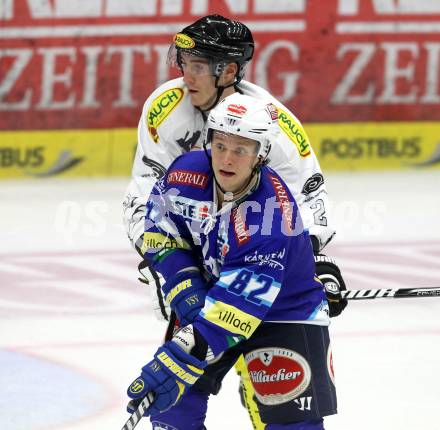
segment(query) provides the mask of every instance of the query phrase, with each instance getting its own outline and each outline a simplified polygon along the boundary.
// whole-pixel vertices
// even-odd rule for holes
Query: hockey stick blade
[[[134,411],[121,430],[133,430],[137,425],[141,419],[144,413],[148,408],[151,404],[153,400],[153,393],[149,392],[145,397],[139,405],[137,409]]]
[[[389,288],[381,289],[347,290],[341,291],[342,297],[348,300],[364,300],[380,298],[404,298],[427,297],[440,297],[440,287],[433,287],[429,288],[403,288],[395,289]]]

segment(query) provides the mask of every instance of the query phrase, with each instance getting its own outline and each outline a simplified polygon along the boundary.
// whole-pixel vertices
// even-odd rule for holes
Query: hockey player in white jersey
[[[339,292],[346,287],[335,261],[319,253],[335,234],[329,218],[327,191],[319,164],[306,134],[300,122],[288,109],[265,90],[243,79],[245,69],[254,54],[254,43],[251,32],[244,24],[216,15],[210,15],[202,18],[176,34],[168,56],[169,63],[180,69],[183,77],[165,82],[149,96],[144,105],[138,128],[138,143],[131,180],[124,202],[124,220],[129,239],[140,254],[144,230],[145,206],[154,183],[163,176],[176,157],[189,151],[201,149],[206,120],[210,110],[228,95],[238,92],[275,105],[278,111],[278,121],[282,132],[270,155],[268,165],[277,172],[288,186],[300,209],[304,224],[310,235],[316,257],[316,271],[326,288],[330,309],[330,316],[337,316],[347,304]],[[169,309],[163,300],[160,289],[161,275],[148,267],[148,261],[144,260],[140,267],[145,282],[149,284],[156,312],[164,318],[168,318]],[[243,391],[247,396],[247,406],[252,414],[252,388]],[[257,428],[263,428],[261,424],[257,424]]]

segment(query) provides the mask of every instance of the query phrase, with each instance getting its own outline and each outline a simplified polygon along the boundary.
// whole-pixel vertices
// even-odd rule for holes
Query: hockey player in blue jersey
[[[324,248],[336,232],[330,214],[325,180],[313,148],[301,123],[291,110],[262,88],[246,80],[245,73],[253,58],[255,45],[251,31],[244,23],[218,15],[208,15],[185,27],[174,36],[168,55],[168,64],[175,67],[181,74],[180,78],[163,83],[146,100],[140,118],[138,132],[138,143],[133,169],[133,174],[124,203],[124,221],[130,240],[140,254],[143,240],[146,204],[156,179],[162,178],[176,157],[188,151],[201,150],[209,112],[223,98],[235,92],[239,92],[276,105],[279,113],[279,125],[282,130],[272,148],[268,165],[280,175],[298,204],[305,227],[309,232],[315,254],[316,272],[326,288],[331,317],[339,315],[348,303],[341,296],[340,290],[346,289],[339,269],[332,259],[322,254]],[[164,301],[160,291],[164,281],[160,273],[154,271],[147,258],[139,266],[142,282],[148,285],[153,309],[160,320],[171,320],[168,329],[169,334],[173,326],[174,315]],[[254,430],[264,430],[254,400],[254,393],[243,357],[239,357],[235,367],[240,376],[240,393],[243,405],[247,408]]]
[[[158,349],[153,360],[142,368],[141,376],[130,385],[127,394],[133,399],[128,408],[132,411],[149,392],[153,393],[154,399],[148,411],[154,429],[203,430],[209,395],[218,393],[223,378],[240,355],[244,356],[255,393],[260,415],[268,430],[323,430],[323,416],[337,413],[331,350],[328,331],[328,306],[323,286],[315,274],[315,264],[309,235],[303,228],[297,205],[288,188],[279,175],[266,166],[270,149],[279,132],[277,107],[237,92],[225,99],[209,113],[204,143],[206,152],[191,152],[176,159],[171,165],[165,177],[155,184],[147,209],[143,252],[165,279],[162,289],[166,300],[178,317],[182,327],[172,338]]]

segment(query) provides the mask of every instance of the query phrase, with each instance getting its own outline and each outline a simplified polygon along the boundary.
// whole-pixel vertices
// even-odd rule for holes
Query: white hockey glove
[[[147,284],[152,304],[152,309],[156,318],[160,321],[170,321],[170,316],[171,310],[169,305],[165,302],[162,291],[161,287],[164,283],[163,277],[150,267],[147,261],[144,260],[139,264],[138,269],[141,275],[142,276],[138,278],[141,283]]]

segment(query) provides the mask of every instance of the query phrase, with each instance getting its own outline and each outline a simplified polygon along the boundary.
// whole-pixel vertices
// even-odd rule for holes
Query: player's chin
[[[199,92],[195,92],[191,93],[188,94],[190,94],[190,98],[191,104],[195,107],[202,109],[204,108],[206,104],[206,100],[203,98]]]
[[[219,175],[217,176],[216,174],[217,178],[217,181],[218,183],[224,191],[228,192],[231,190],[232,186],[232,184],[227,179],[223,178]]]
[[[216,97],[215,95],[208,97],[207,97],[205,93],[199,92],[192,92],[194,93],[190,93],[190,97],[191,103],[193,106],[198,108],[202,110],[210,109],[212,106],[214,102]]]
[[[196,107],[200,107],[201,101],[200,102],[200,97],[197,92],[189,92],[189,94],[190,100],[192,105]]]
[[[221,186],[224,191],[224,192],[231,193],[235,194],[239,189],[235,183],[232,183],[227,181],[223,181],[223,183],[220,183]]]

